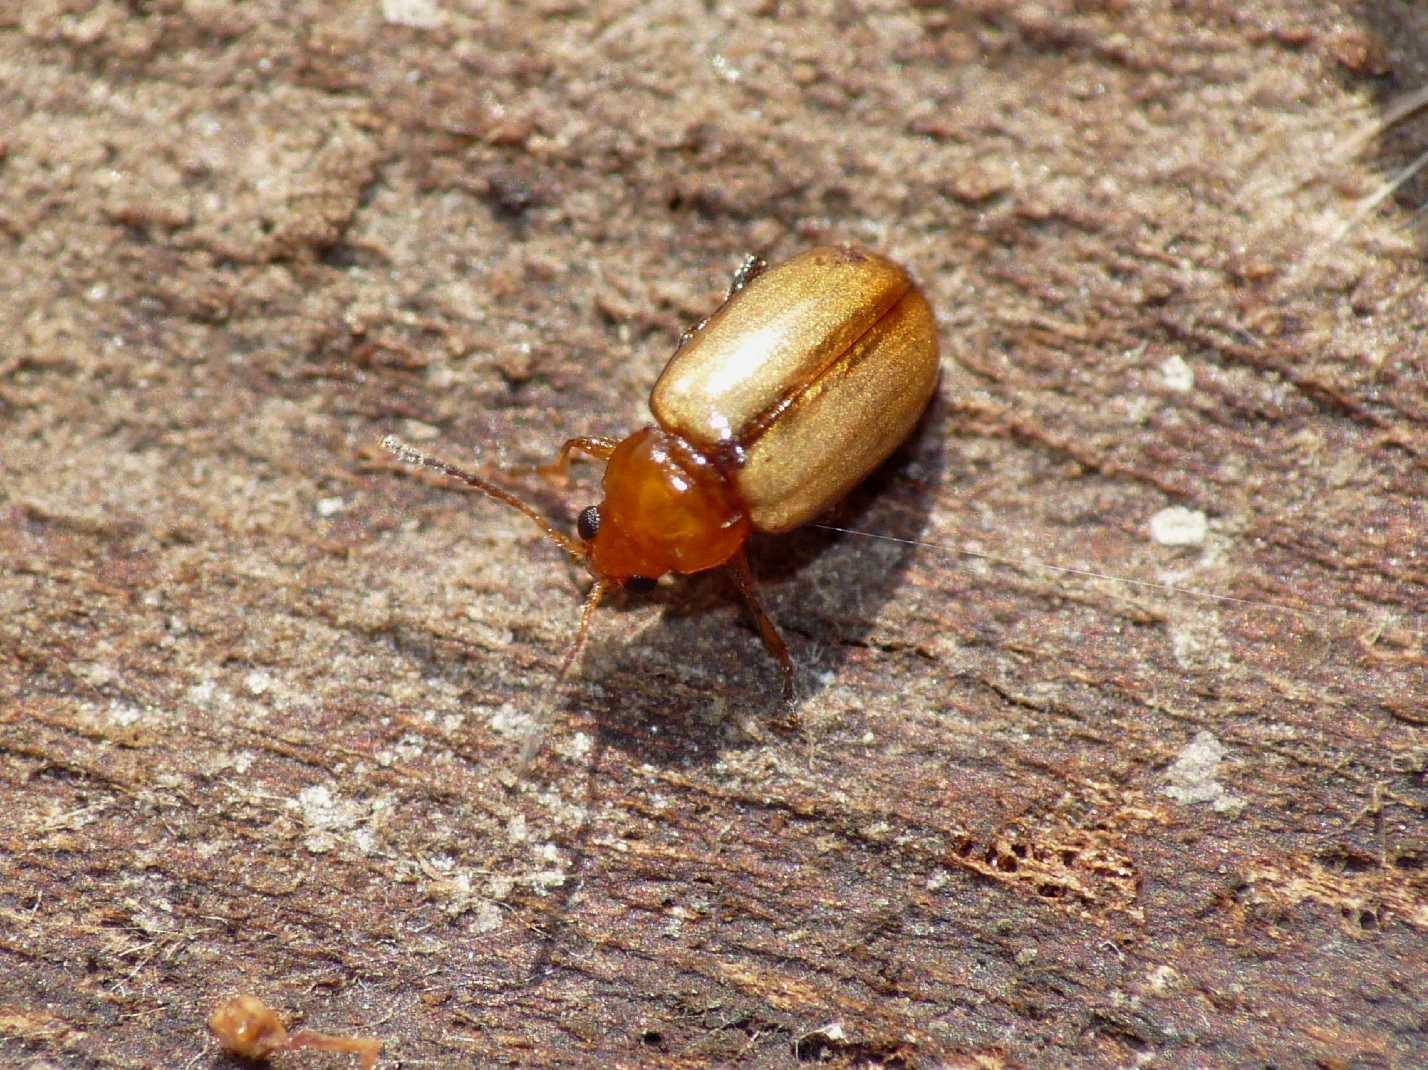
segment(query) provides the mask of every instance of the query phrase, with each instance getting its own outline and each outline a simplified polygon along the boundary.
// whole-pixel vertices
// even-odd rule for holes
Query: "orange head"
[[[724,565],[738,552],[751,531],[750,519],[722,474],[711,460],[679,437],[649,426],[621,441],[607,462],[603,480],[604,500],[581,512],[576,529],[585,546],[588,567],[599,578],[617,583],[636,578],[655,579],[669,572],[692,573]]]
[[[583,649],[596,608],[608,591],[631,581],[656,579],[668,572],[690,573],[721,566],[734,560],[753,528],[750,518],[715,462],[679,437],[650,426],[626,438],[610,451],[603,481],[605,496],[600,505],[587,508],[578,517],[578,541],[559,531],[525,500],[476,474],[425,454],[389,434],[381,445],[409,463],[443,473],[529,517],[550,540],[588,567],[596,579],[582,605],[579,628],[544,701],[545,711]],[[532,735],[524,749],[524,762],[531,760],[538,735]]]

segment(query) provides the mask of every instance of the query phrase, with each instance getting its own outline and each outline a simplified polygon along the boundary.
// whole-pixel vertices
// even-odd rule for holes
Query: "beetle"
[[[784,701],[796,699],[795,668],[786,645],[760,602],[743,547],[753,532],[780,534],[799,527],[842,499],[908,437],[936,390],[940,370],[935,320],[927,301],[906,272],[889,259],[849,244],[814,248],[774,267],[751,255],[738,271],[721,308],[685,333],[649,396],[653,423],[620,440],[606,437],[571,437],[542,473],[563,477],[577,452],[605,463],[602,502],[579,513],[576,540],[559,531],[525,500],[480,476],[423,453],[389,434],[380,444],[404,461],[443,473],[531,518],[547,537],[593,574],[577,632],[551,688],[558,688],[584,647],[594,611],[608,592],[626,584],[725,567],[743,598],[765,646],[782,668]]]

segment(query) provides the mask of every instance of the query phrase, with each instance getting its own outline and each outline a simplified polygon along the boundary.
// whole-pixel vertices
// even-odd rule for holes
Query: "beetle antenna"
[[[539,751],[548,724],[551,719],[556,699],[564,683],[580,656],[587,642],[594,613],[606,593],[618,583],[602,576],[597,578],[587,594],[581,612],[577,633],[565,656],[558,672],[549,684],[533,723],[523,744],[520,757],[520,769],[527,770]]]
[[[586,559],[586,552],[583,546],[555,528],[535,509],[520,498],[483,478],[446,461],[426,454],[393,435],[389,434],[381,439],[380,445],[404,462],[417,467],[424,467],[458,480],[489,497],[526,515],[539,527],[544,535],[559,546],[577,562],[582,564]]]

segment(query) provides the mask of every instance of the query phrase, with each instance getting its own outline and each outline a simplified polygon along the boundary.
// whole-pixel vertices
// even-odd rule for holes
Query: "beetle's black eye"
[[[601,517],[597,506],[591,506],[584,509],[579,515],[577,522],[577,533],[581,539],[587,542],[595,538],[600,526]]]
[[[627,580],[625,586],[630,590],[641,593],[652,591],[658,586],[658,581],[650,577],[634,576]]]

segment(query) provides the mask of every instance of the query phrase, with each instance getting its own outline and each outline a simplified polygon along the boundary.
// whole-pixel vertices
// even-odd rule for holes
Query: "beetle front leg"
[[[538,466],[533,470],[536,474],[553,480],[563,485],[569,481],[569,469],[572,452],[580,452],[598,461],[608,461],[618,444],[617,439],[595,436],[584,436],[567,440],[561,447],[555,460],[545,465]]]
[[[756,584],[742,548],[729,561],[727,566],[755,622],[766,649],[779,662],[783,675],[782,697],[785,705],[790,707],[795,703],[797,696],[795,667],[786,645],[762,606],[757,594]]]

